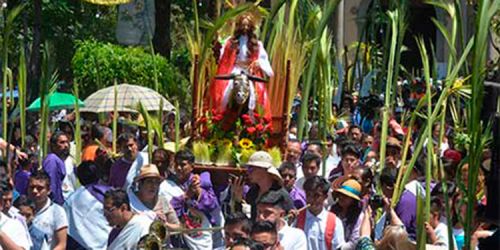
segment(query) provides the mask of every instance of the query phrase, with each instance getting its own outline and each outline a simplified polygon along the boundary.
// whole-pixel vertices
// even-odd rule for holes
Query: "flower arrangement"
[[[223,113],[217,113],[214,109],[212,112],[198,119],[197,123],[200,133],[200,140],[196,142],[197,148],[208,149],[210,156],[210,163],[219,166],[235,165],[240,166],[245,164],[253,153],[259,150],[264,150],[268,149],[268,139],[272,128],[271,119],[263,116],[257,112],[250,114],[239,114],[233,111],[229,110]],[[197,162],[201,164],[207,164],[207,150],[194,150],[194,154]],[[274,150],[279,153],[279,148]]]

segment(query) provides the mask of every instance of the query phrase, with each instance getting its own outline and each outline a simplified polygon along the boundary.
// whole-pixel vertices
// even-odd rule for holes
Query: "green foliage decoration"
[[[173,101],[176,99],[179,100],[181,106],[188,106],[190,98],[186,98],[190,92],[190,86],[188,82],[178,71],[178,69],[171,64],[164,58],[158,55],[152,56],[150,52],[140,47],[124,47],[108,43],[102,43],[90,40],[77,42],[77,49],[72,61],[72,68],[75,80],[80,84],[81,96],[84,98],[101,88],[113,85],[114,78],[120,83],[126,83],[144,86],[155,89],[155,81],[153,72],[156,67],[159,85],[158,92]]]

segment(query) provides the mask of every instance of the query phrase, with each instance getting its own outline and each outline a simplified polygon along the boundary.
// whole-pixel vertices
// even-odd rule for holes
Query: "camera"
[[[382,196],[380,195],[374,195],[370,197],[369,203],[372,208],[372,209],[376,209],[381,208],[384,206],[384,201]]]

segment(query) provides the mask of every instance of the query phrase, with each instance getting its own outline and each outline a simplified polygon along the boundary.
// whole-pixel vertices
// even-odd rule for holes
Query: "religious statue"
[[[210,98],[213,110],[218,114],[224,114],[227,110],[239,105],[239,114],[243,110],[252,116],[258,110],[261,116],[271,119],[271,111],[264,79],[264,75],[268,77],[273,77],[273,72],[267,54],[262,44],[257,38],[255,32],[255,24],[254,19],[250,14],[239,16],[236,22],[234,33],[225,43],[221,48],[219,61],[216,76],[210,87]]]

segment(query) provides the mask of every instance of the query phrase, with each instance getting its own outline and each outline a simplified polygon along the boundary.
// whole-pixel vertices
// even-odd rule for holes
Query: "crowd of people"
[[[419,157],[396,205],[390,206],[402,161],[403,139],[409,132],[415,139],[419,130],[408,131],[398,123],[397,116],[391,117],[389,139],[380,142],[380,122],[375,120],[356,122],[356,104],[348,117],[326,141],[318,140],[317,124],[310,122],[308,140],[297,140],[294,118],[289,129],[289,136],[280,166],[274,166],[272,157],[266,151],[258,151],[251,155],[245,166],[246,175],[236,175],[195,170],[195,158],[189,149],[189,142],[183,150],[176,151],[174,147],[156,148],[149,160],[145,133],[133,125],[119,124],[117,144],[120,156],[109,154],[113,139],[109,123],[83,122],[81,164],[75,166],[74,136],[71,121],[58,122],[56,128],[49,136],[49,150],[40,165],[37,156],[40,150],[35,133],[22,147],[16,127],[11,145],[0,139],[3,156],[8,155],[10,161],[2,161],[0,167],[0,249],[137,249],[143,246],[139,242],[151,233],[151,225],[159,220],[169,233],[163,243],[169,248],[192,249],[307,249],[311,250],[362,249],[416,249],[417,235],[417,197],[425,196],[426,153]],[[444,171],[431,184],[431,216],[424,224],[428,247],[462,249],[464,245],[464,225],[466,198],[458,185],[467,183],[467,165],[461,160],[467,155],[454,146],[453,139],[446,136],[439,142],[439,124],[435,125],[434,136],[435,154],[443,161]],[[483,173],[487,168],[481,169],[478,193],[482,198],[475,208],[473,247],[492,245],[498,247],[498,242],[490,242],[498,233],[495,225],[481,222],[481,209],[486,203]],[[382,143],[386,144],[385,166],[380,167],[379,148]],[[172,125],[166,125],[167,137],[172,139]],[[484,163],[491,159],[491,151],[485,150]],[[445,213],[445,206],[450,206],[451,215]],[[447,205],[444,198],[445,190],[449,198]]]

